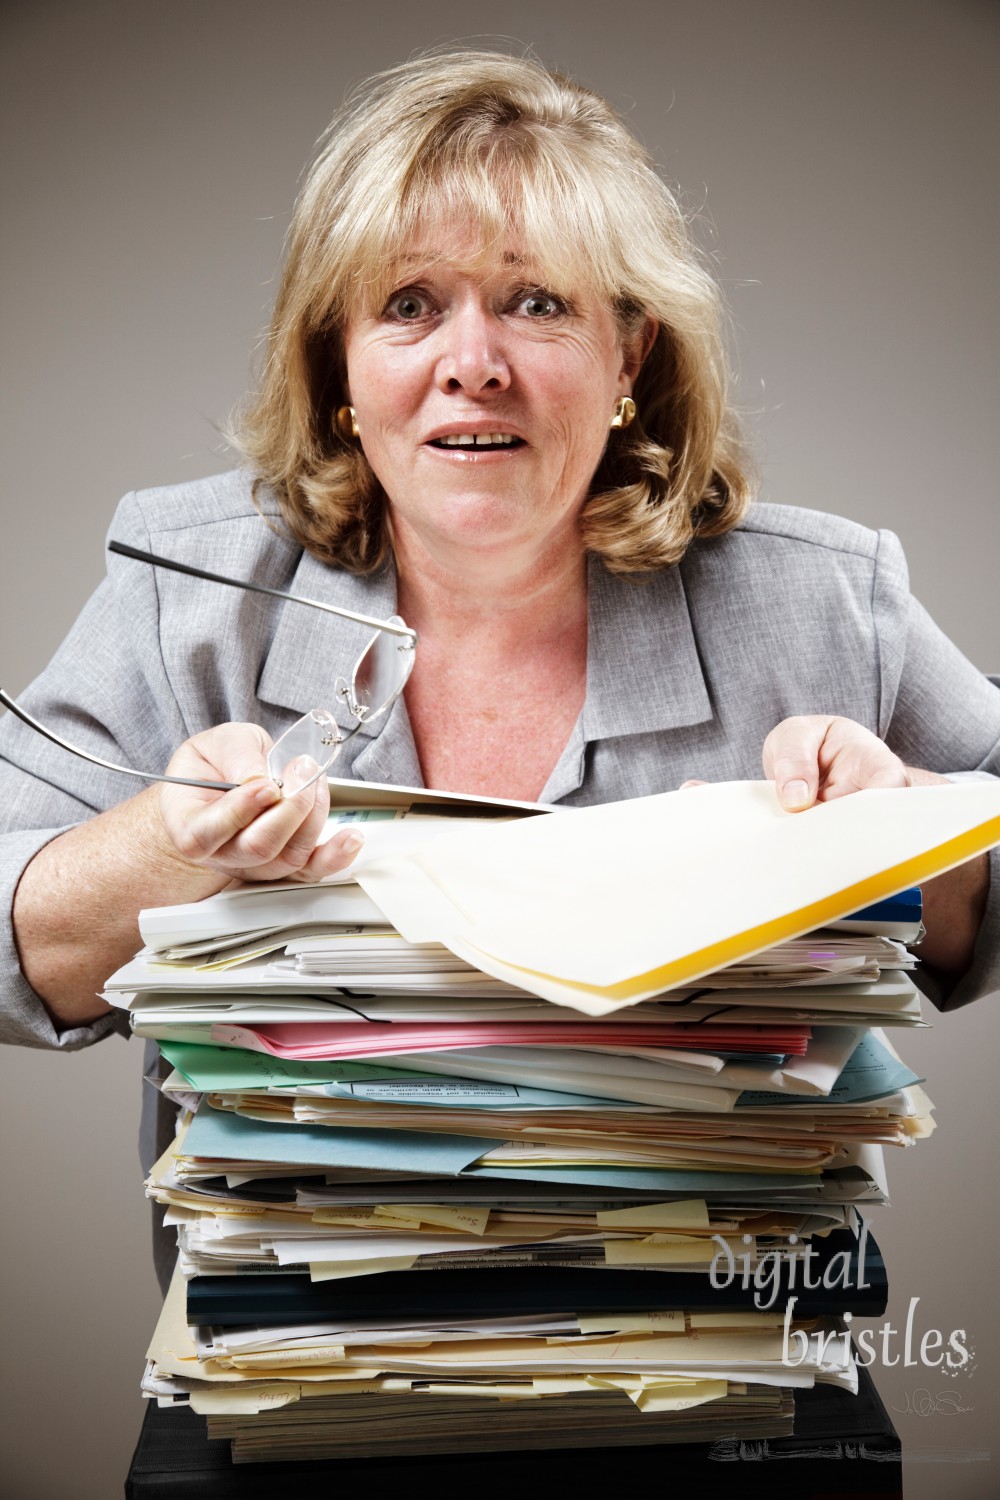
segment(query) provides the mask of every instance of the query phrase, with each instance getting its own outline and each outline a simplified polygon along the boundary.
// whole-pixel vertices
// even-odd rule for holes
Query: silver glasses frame
[[[284,733],[289,734],[310,718],[324,729],[322,744],[335,747],[326,767],[332,764],[342,745],[367,723],[387,710],[401,694],[412,670],[417,634],[398,616],[385,620],[348,610],[313,599],[248,581],[235,579],[155,554],[113,540],[108,543],[108,550],[131,559],[212,582],[307,606],[373,628],[376,634],[359,658],[359,664],[380,633],[399,637],[401,651],[411,653],[398,687],[386,701],[374,709],[354,699],[350,683],[341,677],[336,680],[335,693],[358,723],[343,734],[332,716],[324,710],[312,710]],[[104,769],[144,780],[221,791],[234,790],[240,784],[181,777],[144,771],[112,762],[75,746],[41,723],[0,687],[0,703],[30,728],[61,748]],[[278,790],[283,790],[281,781],[271,773]],[[284,735],[278,738],[271,751],[281,744]],[[324,766],[311,781],[323,774]],[[300,790],[313,783],[307,781]]]

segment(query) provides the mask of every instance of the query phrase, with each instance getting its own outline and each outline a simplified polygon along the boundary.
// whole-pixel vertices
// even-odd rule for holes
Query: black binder
[[[540,1267],[396,1272],[313,1283],[307,1275],[275,1273],[195,1277],[188,1282],[187,1317],[191,1325],[226,1327],[253,1325],[265,1327],[302,1322],[347,1320],[398,1315],[435,1320],[557,1313],[682,1309],[688,1311],[747,1310],[770,1300],[771,1287],[763,1288],[757,1305],[753,1283],[744,1288],[738,1270],[729,1285],[713,1288],[707,1273]],[[783,1265],[773,1306],[782,1312],[790,1295],[796,1296],[796,1318],[843,1314],[878,1317],[884,1313],[887,1301],[887,1278],[881,1252],[870,1233],[866,1240],[863,1267],[859,1265],[859,1240],[848,1230],[838,1230],[816,1241],[817,1251],[808,1274],[815,1287],[803,1287],[801,1265],[794,1273]]]

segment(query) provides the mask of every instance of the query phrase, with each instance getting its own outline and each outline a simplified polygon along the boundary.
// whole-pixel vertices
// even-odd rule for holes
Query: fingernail
[[[296,758],[288,769],[303,780],[315,775],[319,769],[318,763],[309,755],[303,754]]]
[[[784,807],[791,810],[808,806],[810,801],[809,785],[803,780],[793,780],[784,784],[781,793],[781,800]]]
[[[365,841],[364,836],[360,831],[350,831],[340,842],[341,851],[347,854],[354,854],[363,846]]]
[[[280,793],[278,789],[270,779],[262,780],[261,786],[255,788],[253,798],[254,804],[261,807],[267,807],[272,805],[280,799]]]

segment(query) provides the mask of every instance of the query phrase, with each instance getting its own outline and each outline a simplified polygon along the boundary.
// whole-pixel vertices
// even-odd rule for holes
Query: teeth
[[[442,437],[437,440],[441,445],[458,447],[502,445],[511,445],[515,440],[514,436],[508,433],[472,434],[450,434]]]

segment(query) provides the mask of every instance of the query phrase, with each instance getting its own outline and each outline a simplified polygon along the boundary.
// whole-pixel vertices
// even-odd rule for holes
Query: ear
[[[622,394],[631,394],[633,386],[654,344],[659,331],[659,322],[655,319],[647,317],[641,329],[627,339],[622,345],[622,365],[619,382]]]

